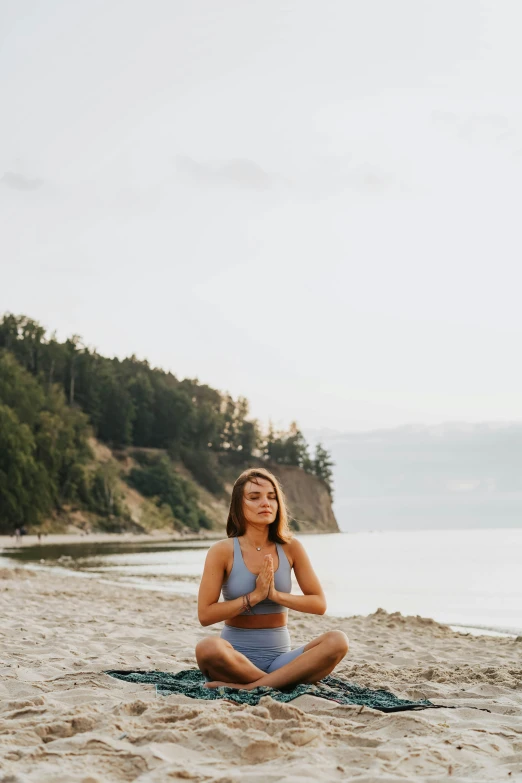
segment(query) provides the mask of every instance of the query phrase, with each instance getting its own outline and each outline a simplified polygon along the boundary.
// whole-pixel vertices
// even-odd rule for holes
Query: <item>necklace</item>
[[[258,551],[262,551],[260,550],[266,545],[260,546],[255,546],[254,544],[250,544]],[[248,543],[250,543],[247,538]]]

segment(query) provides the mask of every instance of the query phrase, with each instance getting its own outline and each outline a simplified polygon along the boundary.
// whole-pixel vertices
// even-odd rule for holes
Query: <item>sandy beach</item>
[[[336,618],[290,614],[292,641],[297,645],[328,629],[341,628],[350,636],[351,652],[334,673],[360,685],[390,689],[399,696],[430,699],[434,702],[459,708],[387,714],[356,706],[341,706],[306,695],[288,704],[279,704],[266,695],[259,706],[239,706],[224,701],[200,702],[179,695],[157,696],[152,686],[133,685],[104,675],[106,668],[178,671],[195,666],[194,644],[208,633],[219,633],[219,626],[206,630],[197,623],[195,600],[56,572],[7,567],[0,569],[0,672],[0,781],[12,783],[97,783],[138,780],[149,783],[171,780],[212,781],[216,783],[326,781],[479,781],[522,780],[522,640],[458,634],[431,620],[380,611],[367,617]]]

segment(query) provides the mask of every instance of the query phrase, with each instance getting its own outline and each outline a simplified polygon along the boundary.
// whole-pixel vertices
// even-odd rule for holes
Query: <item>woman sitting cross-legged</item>
[[[281,688],[302,683],[315,683],[330,673],[348,652],[348,639],[342,631],[329,631],[292,651],[287,624],[288,609],[315,614],[325,614],[326,603],[322,588],[303,546],[289,532],[284,497],[277,478],[261,467],[244,471],[234,484],[227,524],[227,539],[215,543],[208,551],[198,595],[198,616],[203,627],[225,621],[220,637],[206,637],[197,644],[196,655],[198,666],[205,676],[209,689],[221,686],[248,689],[263,686]],[[303,595],[291,594],[291,572],[292,568]],[[221,591],[225,601],[218,601]]]

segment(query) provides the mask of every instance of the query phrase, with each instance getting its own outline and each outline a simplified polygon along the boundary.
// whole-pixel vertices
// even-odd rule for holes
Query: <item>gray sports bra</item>
[[[257,576],[248,570],[244,562],[238,538],[234,536],[233,541],[234,550],[233,567],[227,580],[222,586],[222,594],[225,601],[235,599],[243,595],[250,593],[255,589]],[[275,587],[278,591],[291,593],[291,567],[287,557],[281,545],[276,544],[279,564],[274,576]],[[288,609],[267,598],[252,607],[254,614],[288,613]]]

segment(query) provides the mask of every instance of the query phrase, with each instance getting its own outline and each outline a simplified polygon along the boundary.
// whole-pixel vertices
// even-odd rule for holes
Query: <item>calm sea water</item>
[[[428,617],[453,625],[522,635],[522,529],[485,530],[458,530],[345,533],[329,535],[299,536],[307,550],[327,596],[329,614],[340,616],[370,613],[381,607],[387,610]],[[37,547],[10,552],[8,556],[44,567],[60,567],[108,581],[130,582],[144,589],[155,589],[184,594],[196,594],[209,542],[196,541],[170,544],[96,545],[85,543],[62,547]]]

